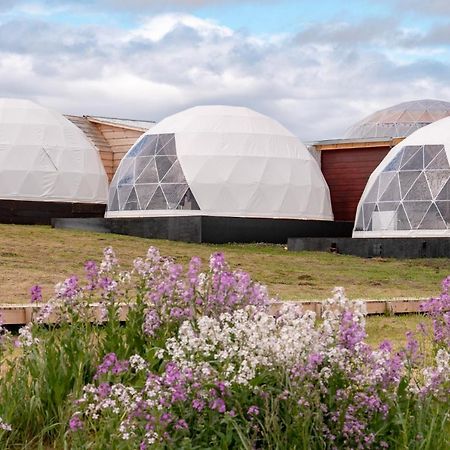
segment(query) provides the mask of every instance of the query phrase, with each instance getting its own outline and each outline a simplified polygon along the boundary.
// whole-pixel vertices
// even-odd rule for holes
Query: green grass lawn
[[[103,248],[110,245],[115,249],[123,267],[129,267],[135,257],[144,256],[149,245],[157,246],[164,255],[172,256],[181,263],[186,263],[192,255],[198,255],[206,262],[211,253],[217,251],[224,252],[232,267],[248,271],[254,279],[267,285],[272,296],[282,299],[326,299],[334,286],[344,286],[350,299],[365,298],[370,299],[404,297],[428,297],[439,293],[440,281],[450,273],[450,259],[424,259],[406,260],[384,259],[365,259],[357,257],[317,252],[287,252],[283,246],[262,244],[243,245],[239,244],[218,245],[194,244],[70,230],[53,229],[45,226],[0,225],[0,303],[13,303],[28,302],[30,286],[37,283],[42,285],[45,296],[51,295],[54,284],[73,274],[83,275],[83,263],[89,259],[100,260]],[[368,320],[372,336],[380,334],[401,337],[408,324],[417,322],[417,318],[411,317],[402,319],[381,317]]]

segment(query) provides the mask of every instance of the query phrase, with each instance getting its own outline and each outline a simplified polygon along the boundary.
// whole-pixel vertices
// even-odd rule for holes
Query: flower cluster
[[[439,297],[433,298],[423,303],[421,306],[422,311],[428,314],[432,318],[433,328],[433,337],[434,343],[437,347],[447,349],[450,347],[450,291],[449,293],[450,285],[450,276],[443,280],[442,285],[442,291]]]
[[[230,269],[221,253],[212,254],[206,270],[198,257],[192,258],[186,270],[170,258],[164,257],[152,246],[144,258],[135,259],[131,272],[121,270],[112,248],[105,249],[102,263],[89,261],[85,264],[86,284],[74,276],[57,285],[55,296],[41,307],[35,322],[21,329],[18,340],[25,361],[35,361],[33,349],[42,357],[54,355],[46,375],[53,380],[65,379],[66,399],[78,399],[71,404],[68,439],[71,448],[246,448],[291,448],[293,444],[303,448],[351,449],[414,448],[419,439],[430,448],[445,448],[448,442],[442,432],[448,424],[448,405],[450,401],[450,353],[449,278],[444,281],[442,295],[423,304],[423,311],[432,317],[434,362],[427,368],[417,336],[408,333],[406,348],[396,352],[388,341],[374,349],[366,343],[365,304],[347,300],[343,288],[336,288],[333,297],[323,303],[322,317],[291,304],[272,314],[266,287],[252,281],[247,273]],[[36,382],[31,374],[40,373],[40,363],[20,377],[23,383]],[[57,333],[45,333],[40,324],[59,320]],[[419,421],[421,417],[432,417],[436,433],[428,433],[428,420]],[[40,289],[33,289],[34,302],[40,301]],[[92,304],[101,308],[101,316],[94,316]],[[126,307],[127,321],[122,323],[121,307]],[[77,367],[78,379],[65,367]],[[104,440],[101,444],[92,441],[99,436]]]
[[[269,415],[285,410],[289,414],[282,420],[290,422],[294,430],[303,422],[315,427],[315,432],[325,438],[330,448],[386,448],[390,446],[382,432],[388,419],[396,410],[400,385],[408,379],[408,352],[394,352],[391,345],[385,342],[375,349],[365,343],[365,305],[347,300],[342,289],[336,289],[334,296],[325,303],[322,321],[318,321],[314,314],[293,306],[284,307],[275,317],[264,309],[249,305],[216,314],[218,310],[210,309],[208,314],[189,316],[165,342],[165,346],[156,353],[164,369],[161,373],[150,370],[148,364],[134,356],[130,360],[130,368],[127,374],[118,374],[117,381],[96,376],[97,383],[86,386],[83,397],[78,401],[74,419],[95,429],[116,422],[116,436],[142,448],[165,443],[170,445],[184,438],[194,443],[200,429],[210,422],[225,424],[232,420],[244,424],[253,446],[260,445],[269,430],[263,429]],[[424,369],[425,383],[421,386],[420,395],[439,395],[440,401],[448,401],[449,355],[440,351],[436,367]],[[131,373],[136,366],[140,367],[140,376]],[[148,272],[152,266],[144,268]]]
[[[145,294],[146,309],[143,330],[149,336],[153,336],[162,325],[173,323],[179,323],[201,315],[213,317],[242,308],[248,305],[253,305],[259,308],[264,308],[270,303],[266,287],[252,281],[249,275],[242,271],[230,271],[222,253],[216,253],[211,255],[208,272],[201,272],[201,262],[199,258],[192,257],[185,275],[182,266],[167,258],[163,258],[155,247],[150,247],[146,259],[135,259],[134,264],[134,273],[138,275]]]

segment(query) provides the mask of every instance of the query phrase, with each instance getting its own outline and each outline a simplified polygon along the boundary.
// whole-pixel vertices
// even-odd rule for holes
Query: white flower
[[[146,370],[148,366],[146,362],[141,356],[136,354],[137,355],[134,355],[129,358],[129,362],[132,369],[136,371],[136,372]]]
[[[30,347],[34,344],[35,344],[39,343],[39,339],[33,337],[31,329],[31,324],[27,324],[27,325],[19,329],[19,335],[18,342],[19,346],[24,347]]]

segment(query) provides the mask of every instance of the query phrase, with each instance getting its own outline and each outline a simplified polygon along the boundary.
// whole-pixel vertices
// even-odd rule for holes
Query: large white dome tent
[[[416,131],[393,148],[371,175],[359,203],[353,237],[450,237],[450,116],[433,123]]]
[[[8,202],[8,207],[17,210],[25,205],[31,215],[33,207],[42,220],[47,209],[58,215],[56,204],[61,205],[60,211],[65,216],[70,208],[62,206],[73,205],[78,206],[78,212],[82,215],[83,208],[79,205],[93,205],[90,210],[100,209],[106,204],[108,186],[106,174],[97,150],[84,135],[82,131],[59,113],[43,107],[29,100],[0,98],[0,202]],[[8,220],[7,216],[1,218]]]
[[[278,218],[324,220],[333,220],[329,190],[317,163],[300,140],[273,119],[246,108],[226,106],[198,106],[173,115],[163,120],[144,134],[129,151],[123,159],[110,186],[108,208],[106,217],[113,218],[197,215],[232,217]]]
[[[374,112],[349,128],[345,133],[344,139],[390,138],[405,137],[424,126],[448,116],[450,116],[450,102],[428,99],[424,99],[405,102]]]

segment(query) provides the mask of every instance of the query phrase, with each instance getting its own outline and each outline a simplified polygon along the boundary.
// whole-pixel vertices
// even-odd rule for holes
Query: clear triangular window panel
[[[138,200],[135,189],[133,188],[131,191],[129,196],[124,207],[124,210],[136,210],[140,209],[139,206]]]
[[[125,159],[129,158],[133,158],[139,155],[140,151],[141,151],[142,145],[146,138],[146,136],[144,136],[144,137],[136,142],[127,153],[124,158]]]
[[[156,156],[155,158],[158,175],[160,181],[161,181],[169,170],[176,159],[176,157],[174,156]]]
[[[384,192],[379,199],[380,202],[389,201],[400,201],[401,198],[400,193],[400,189],[398,176],[395,172],[395,174],[392,180]]]
[[[161,187],[163,191],[166,198],[169,209],[176,209],[178,205],[182,199],[188,188],[187,184],[162,184]]]
[[[136,179],[140,176],[144,169],[149,163],[153,158],[153,157],[146,156],[144,157],[136,157],[134,161],[135,161],[135,179]]]
[[[166,199],[162,191],[160,185],[155,192],[149,203],[146,208],[148,210],[166,210],[167,208],[167,204]]]
[[[427,167],[428,165],[437,155],[444,147],[441,145],[425,145],[424,148],[424,166]]]
[[[397,174],[394,172],[383,172],[379,174],[379,187],[377,199],[381,198],[381,197],[389,186],[391,182]]]
[[[426,170],[425,173],[433,198],[437,196],[443,187],[450,177],[450,170]]]
[[[153,156],[155,155],[158,138],[158,136],[156,135],[145,135],[142,142],[139,154],[139,156]]]
[[[147,207],[158,186],[158,184],[140,184],[135,186],[135,189],[139,200],[140,208],[141,209],[147,209]]]
[[[442,170],[446,169],[450,169],[445,150],[442,150],[430,163],[427,167],[428,170],[435,169]]]
[[[158,154],[161,155],[165,155],[176,156],[176,151],[175,138],[174,138],[168,142],[159,152]]]
[[[421,173],[407,194],[404,200],[431,200],[432,196],[426,179],[424,173]]]
[[[403,153],[403,151],[400,151],[391,162],[389,162],[387,166],[383,169],[383,172],[396,171],[399,169]]]
[[[426,212],[429,208],[431,206],[431,202],[419,201],[414,201],[412,202],[404,202],[403,205],[408,218],[411,225],[412,229],[417,229],[421,222]]]
[[[108,205],[108,209],[112,211],[119,211],[119,209],[118,194],[117,189],[115,189],[111,203]]]
[[[364,231],[363,215],[362,210],[360,210],[357,217],[355,224],[355,231]]]
[[[378,204],[378,207],[379,211],[396,211],[400,203],[401,202],[381,202],[381,200]]]
[[[422,172],[416,171],[408,171],[404,172],[399,172],[398,176],[399,176],[400,185],[401,193],[401,197],[404,198],[413,185],[416,180],[417,180],[421,173]]]
[[[156,148],[156,154],[161,154],[161,151],[168,145],[172,142],[174,145],[174,134],[159,134],[158,144]],[[177,153],[173,152],[175,153],[170,153],[171,154],[175,155]],[[173,148],[175,147],[173,144]],[[167,150],[170,151],[170,149]],[[165,153],[168,154],[170,154],[169,153]]]
[[[153,157],[148,164],[144,169],[136,181],[136,184],[149,183],[156,183],[159,181],[158,178],[157,170],[155,160]]]
[[[119,205],[120,210],[123,210],[131,191],[134,187],[131,185],[119,185],[117,189],[118,193],[118,197]]]
[[[423,165],[423,148],[422,148],[417,151],[417,153],[413,156],[403,165],[401,169],[402,171],[413,170],[422,170],[424,166]]]
[[[378,192],[379,180],[379,176],[375,181],[373,185],[370,190],[366,196],[364,200],[367,202],[376,202],[378,198]]]
[[[119,186],[125,184],[132,184],[134,181],[134,159],[123,159],[119,167],[118,172],[118,183],[117,183]]]
[[[372,218],[372,214],[375,208],[376,204],[377,203],[364,203],[362,208],[364,220],[364,228],[366,231]]]
[[[450,223],[450,201],[437,201],[436,204],[437,208],[439,209],[440,213],[448,227]]]
[[[172,166],[164,177],[162,181],[162,183],[186,183],[185,177],[184,175],[179,161],[177,160]]]
[[[432,204],[428,210],[418,228],[421,229],[426,229],[430,230],[439,229],[447,229],[446,225],[443,220],[440,213],[437,208],[435,204]]]
[[[439,193],[436,198],[438,200],[450,200],[450,180],[448,180],[443,187]]]
[[[180,202],[178,206],[178,209],[191,210],[200,210],[200,208],[195,198],[190,189],[188,189]]]
[[[399,230],[410,230],[411,228],[409,221],[404,208],[402,204],[400,204],[397,210],[397,222],[396,229]]]
[[[403,156],[401,164],[400,168],[401,167],[403,167],[421,148],[422,150],[422,146],[405,146],[403,149]]]

